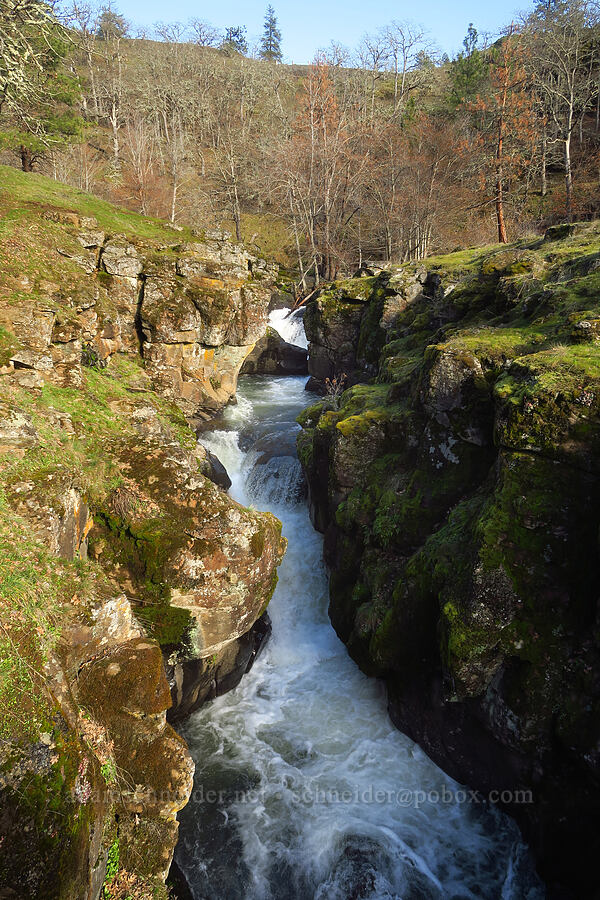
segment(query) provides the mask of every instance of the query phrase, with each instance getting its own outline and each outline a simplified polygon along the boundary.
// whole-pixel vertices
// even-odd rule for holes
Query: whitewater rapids
[[[312,399],[304,390],[305,378],[254,376],[240,379],[237,405],[228,408],[221,429],[202,436],[202,442],[223,461],[232,480],[231,495],[242,503],[271,511],[280,518],[289,544],[269,610],[274,632],[266,649],[238,688],[195,712],[182,729],[196,763],[195,789],[189,805],[182,811],[177,860],[196,900],[429,900],[476,898],[511,900],[537,900],[544,896],[515,823],[490,806],[466,801],[466,793],[390,722],[382,686],[360,672],[331,628],[327,615],[327,578],[322,559],[322,537],[312,529],[303,495],[301,470],[294,451],[295,417]]]

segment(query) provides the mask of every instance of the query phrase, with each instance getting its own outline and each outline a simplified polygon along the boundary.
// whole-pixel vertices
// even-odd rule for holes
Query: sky
[[[389,0],[288,0],[271,0],[282,32],[282,46],[285,62],[306,63],[312,60],[317,50],[326,47],[333,40],[354,49],[365,32],[373,33],[393,20],[413,22],[424,27],[441,51],[452,57],[459,50],[468,26],[471,21],[480,33],[497,34],[502,26],[509,24],[514,15],[531,4],[514,0],[497,0],[493,3],[474,0],[455,0],[449,3],[442,0],[421,0],[417,2],[395,2]],[[250,45],[259,39],[268,0],[221,0],[209,4],[191,0],[172,0],[167,4],[162,0],[113,0],[112,5],[135,26],[149,27],[158,21],[185,22],[191,18],[206,20],[220,29],[233,25],[246,25]]]

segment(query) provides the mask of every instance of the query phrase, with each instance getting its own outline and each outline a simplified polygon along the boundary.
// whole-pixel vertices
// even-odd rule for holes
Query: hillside
[[[199,228],[223,224],[287,269],[298,268],[297,278],[331,280],[358,267],[365,260],[397,263],[497,239],[503,242],[541,231],[553,223],[598,215],[598,183],[594,161],[598,149],[597,84],[597,17],[595,6],[571,0],[565,5],[539,6],[491,39],[469,24],[461,52],[452,60],[439,55],[429,36],[416,24],[394,21],[363,37],[356,48],[344,48],[334,40],[307,66],[289,66],[273,58],[254,58],[243,40],[233,44],[204,21],[160,23],[137,39],[117,9],[73,4],[63,32],[58,21],[46,24],[51,53],[38,48],[35,64],[25,55],[20,83],[0,112],[0,160],[45,173],[135,210]],[[13,33],[9,21],[3,26],[15,41],[27,41],[29,32]],[[573,72],[570,89],[562,84],[567,72]]]
[[[331,570],[329,615],[337,631],[362,669],[387,681],[391,718],[449,773],[484,793],[506,791],[504,806],[517,818],[537,854],[542,874],[559,896],[583,896],[593,880],[598,848],[594,820],[599,782],[598,757],[600,698],[597,592],[598,572],[600,410],[600,224],[555,227],[539,240],[461,252],[328,285],[306,311],[310,373],[325,397],[300,416],[299,454],[308,477],[313,521],[325,534],[325,555]]]

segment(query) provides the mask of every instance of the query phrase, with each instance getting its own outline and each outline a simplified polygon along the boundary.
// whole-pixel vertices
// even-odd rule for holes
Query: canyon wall
[[[22,195],[0,194],[0,539],[2,677],[0,681],[0,883],[15,896],[96,900],[99,896],[162,896],[177,835],[176,812],[188,801],[194,768],[185,744],[166,721],[190,712],[204,700],[233,686],[252,662],[269,627],[266,613],[285,547],[280,524],[273,516],[244,508],[225,494],[226,475],[197,441],[191,423],[208,418],[232,399],[241,364],[265,329],[274,271],[220,233],[196,233],[127,213],[47,179],[23,175]]]
[[[306,311],[312,381],[326,396],[300,416],[299,454],[308,479],[313,522],[325,533],[325,554],[331,572],[329,617],[363,671],[386,680],[392,720],[455,778],[500,801],[518,819],[537,856],[541,873],[561,896],[582,896],[593,881],[598,848],[600,681],[598,600],[600,500],[600,227],[565,226],[528,245],[461,252],[337,283],[324,290]]]

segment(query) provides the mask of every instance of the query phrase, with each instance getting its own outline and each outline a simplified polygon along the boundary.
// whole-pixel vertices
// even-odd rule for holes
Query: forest
[[[585,0],[546,0],[505,26],[500,35],[482,35],[469,23],[461,52],[450,60],[416,22],[394,21],[349,49],[332,40],[308,66],[284,65],[276,13],[270,6],[265,14],[263,38],[257,48],[249,48],[244,25],[234,25],[222,33],[205,21],[158,23],[150,33],[139,32],[113,7],[75,0],[61,5],[32,0],[4,0],[0,14],[0,154],[4,162],[40,172],[141,213],[199,227],[217,223],[296,273],[304,287],[365,265],[420,260],[431,254],[485,243],[515,240],[561,221],[597,217],[600,200],[600,36],[598,3]]]

